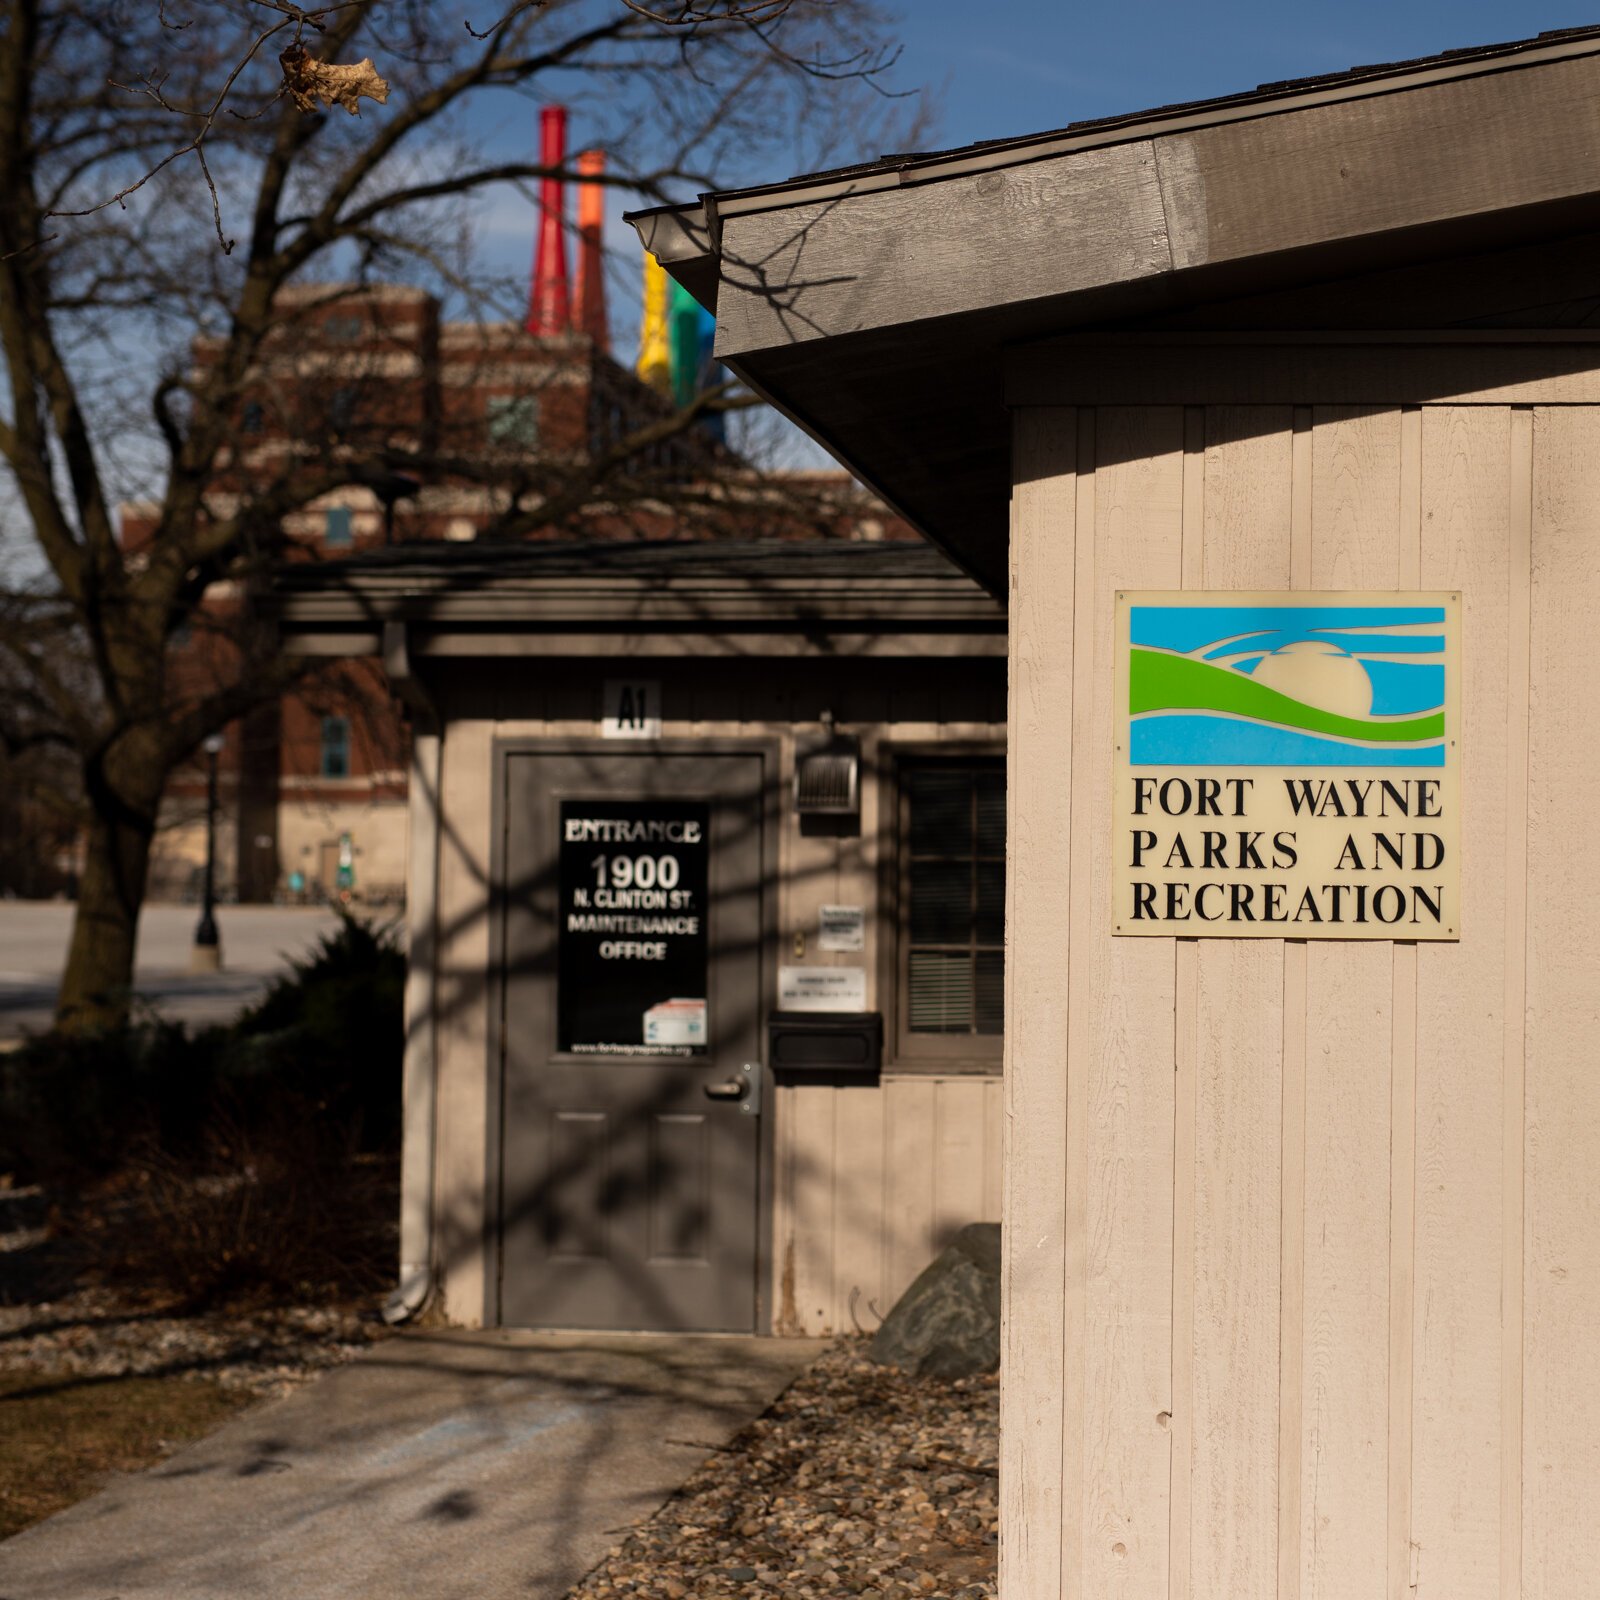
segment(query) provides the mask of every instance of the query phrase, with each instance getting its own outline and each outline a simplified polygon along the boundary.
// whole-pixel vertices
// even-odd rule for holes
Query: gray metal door
[[[750,755],[552,754],[512,751],[503,764],[503,1086],[500,1221],[500,1322],[510,1326],[751,1331],[755,1327],[760,1109],[760,1049],[762,759]]]

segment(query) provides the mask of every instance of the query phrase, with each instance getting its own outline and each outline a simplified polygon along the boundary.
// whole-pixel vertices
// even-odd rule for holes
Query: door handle
[[[759,1116],[761,1112],[762,1088],[762,1071],[760,1062],[748,1062],[742,1065],[739,1073],[719,1083],[703,1085],[703,1092],[708,1098],[742,1102],[739,1109],[743,1115]]]

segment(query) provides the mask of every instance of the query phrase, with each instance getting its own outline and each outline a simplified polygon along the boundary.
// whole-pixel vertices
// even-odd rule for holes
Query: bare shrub
[[[290,1104],[279,1117],[250,1126],[219,1116],[208,1129],[197,1157],[177,1157],[153,1144],[136,1152],[116,1178],[78,1204],[65,1224],[90,1270],[110,1284],[143,1289],[190,1304],[267,1303],[328,1297],[351,1298],[375,1293],[390,1280],[395,1248],[395,1163],[391,1157],[355,1155],[339,1129],[307,1125],[308,1106]]]

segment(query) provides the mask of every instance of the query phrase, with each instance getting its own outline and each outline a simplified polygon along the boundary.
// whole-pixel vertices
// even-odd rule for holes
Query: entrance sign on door
[[[559,810],[558,1049],[573,1053],[688,1056],[704,1054],[708,1044],[706,1006],[710,810],[706,804],[687,800],[561,800]]]
[[[1124,935],[1429,940],[1460,938],[1459,593],[1202,593],[1117,594],[1113,838],[1113,932]]]

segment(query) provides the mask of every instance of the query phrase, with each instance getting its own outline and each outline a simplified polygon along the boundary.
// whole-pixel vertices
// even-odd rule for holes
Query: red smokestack
[[[569,290],[564,237],[564,184],[558,176],[547,176],[541,180],[539,228],[526,331],[539,337],[565,333],[570,327]],[[541,163],[548,172],[559,171],[565,160],[567,108],[547,105],[540,112],[541,140]]]
[[[599,150],[589,150],[579,153],[577,165],[580,176],[578,207],[578,265],[573,325],[592,339],[596,349],[603,353],[609,353],[609,336],[603,270],[602,242],[605,188],[598,180],[605,170],[605,154]]]

